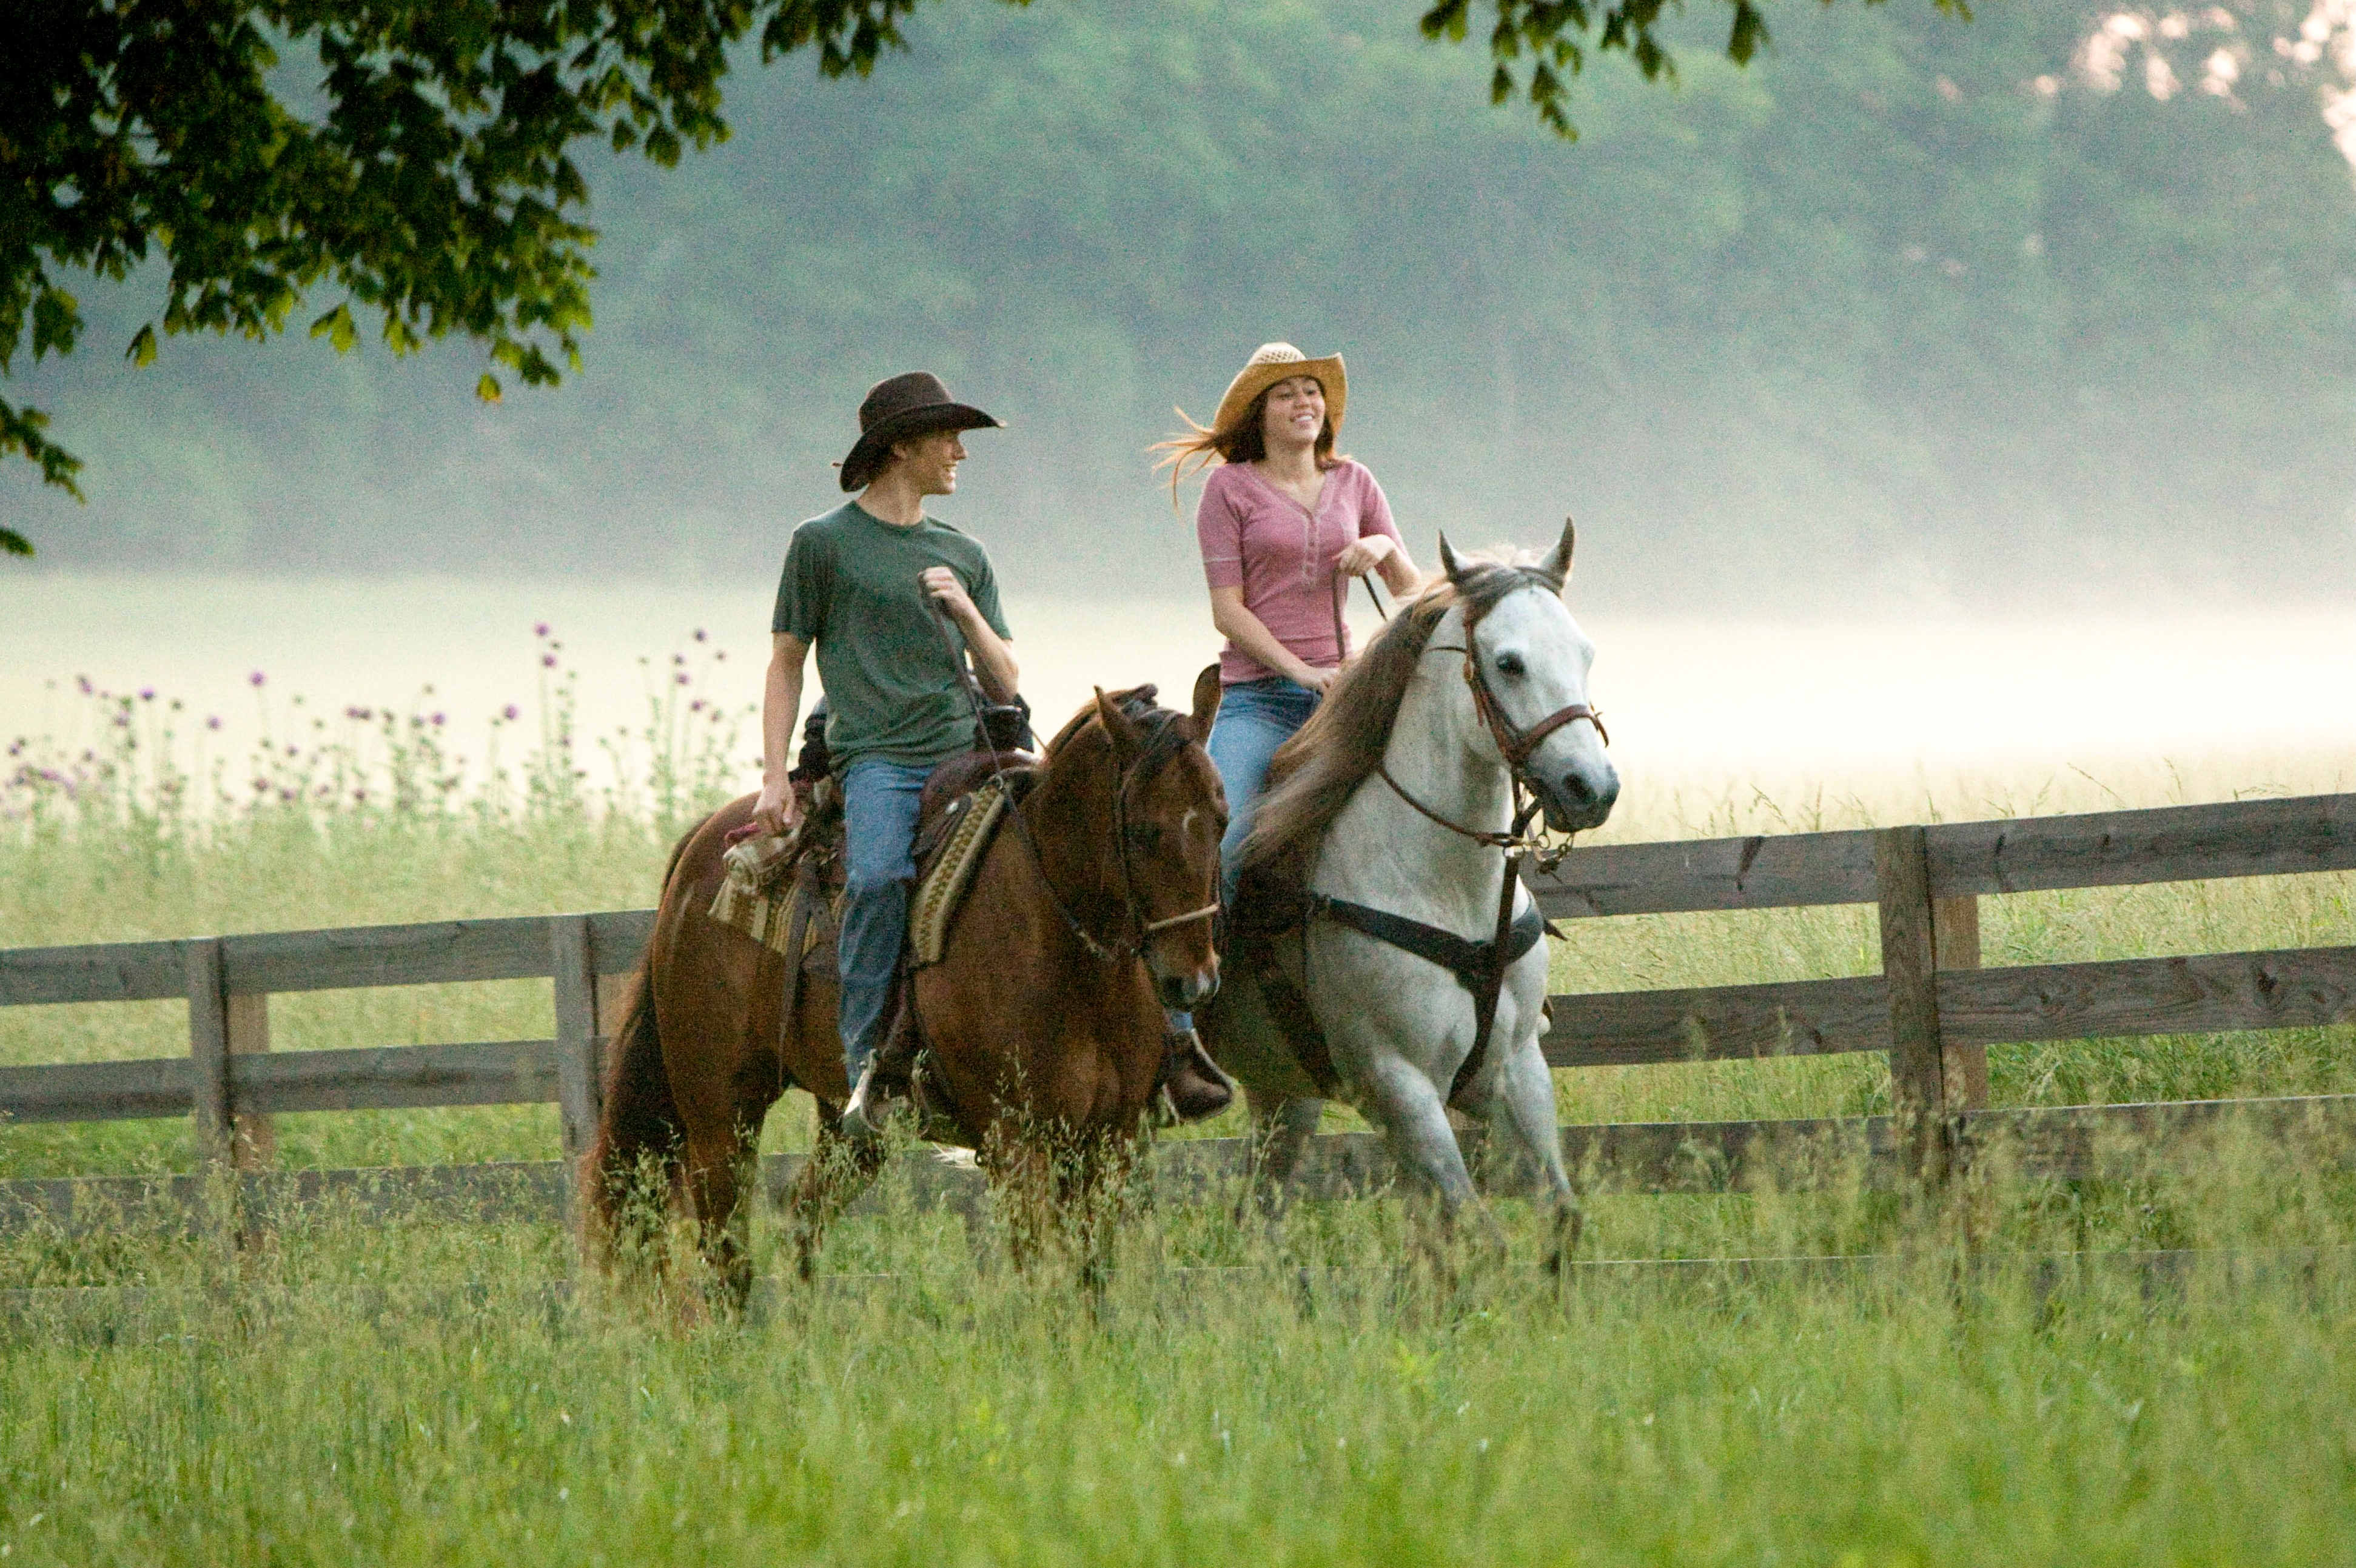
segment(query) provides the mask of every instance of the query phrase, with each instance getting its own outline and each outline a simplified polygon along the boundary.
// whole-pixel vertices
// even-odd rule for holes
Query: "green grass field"
[[[75,1235],[27,1227],[1,1234],[0,1325],[0,1562],[35,1563],[1512,1562],[1625,1563],[2318,1563],[2356,1561],[2355,1185],[2317,1150],[2222,1132],[2201,1158],[2084,1183],[1999,1179],[1990,1199],[1996,1263],[1958,1284],[1945,1217],[1842,1180],[1809,1192],[1596,1199],[1585,1257],[1890,1254],[1874,1276],[1664,1282],[1583,1275],[1563,1290],[1475,1262],[1451,1288],[1391,1270],[1409,1251],[1396,1202],[1303,1206],[1277,1236],[1234,1227],[1215,1207],[1139,1214],[1105,1302],[1092,1309],[1060,1269],[1013,1277],[952,1220],[896,1202],[841,1230],[819,1292],[783,1291],[751,1323],[682,1328],[661,1302],[573,1287],[570,1247],[554,1228],[309,1218],[228,1264],[209,1243],[134,1223]],[[248,814],[199,829],[129,818],[28,818],[0,837],[0,946],[646,904],[668,837],[640,816],[508,813]],[[1990,964],[2356,941],[2356,878],[2322,877],[1983,901]],[[1998,1050],[2000,1104],[2356,1090],[2351,1029]],[[1867,910],[1583,923],[1556,950],[1558,988],[1593,989],[1865,973],[1878,962]],[[1565,1073],[1566,1120],[1844,1114],[1887,1103],[1879,1057]],[[291,996],[273,1004],[278,1045],[307,1049],[546,1034],[544,982]],[[343,1167],[554,1155],[552,1108],[279,1117],[282,1163]],[[1688,795],[1616,823],[1613,837],[1647,837],[2091,807],[2113,801],[1955,784],[1785,815],[1765,798]],[[178,1054],[182,1008],[158,1005],[0,1009],[0,1063]],[[177,1122],[0,1128],[0,1176],[187,1169],[188,1132]],[[2096,1267],[2042,1277],[2004,1255],[2156,1246],[2233,1249],[2244,1261],[2168,1284]],[[1528,1215],[1504,1203],[1517,1263],[1537,1255]],[[806,1108],[772,1116],[772,1147],[806,1140]],[[2148,780],[2135,804],[2231,792]],[[2282,790],[2342,786],[2325,769],[2258,780]],[[755,1255],[776,1273],[778,1238],[765,1216]]]

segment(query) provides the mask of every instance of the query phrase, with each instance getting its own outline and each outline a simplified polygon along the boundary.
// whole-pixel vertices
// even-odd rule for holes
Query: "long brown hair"
[[[1150,446],[1148,451],[1163,454],[1155,464],[1155,469],[1171,468],[1173,507],[1177,506],[1178,487],[1183,478],[1217,462],[1228,464],[1254,462],[1266,457],[1264,417],[1266,400],[1277,383],[1264,389],[1227,426],[1215,430],[1197,424],[1181,409],[1173,410],[1188,430]],[[1334,453],[1335,431],[1329,410],[1313,446],[1316,466],[1323,472],[1347,459]]]
[[[1487,559],[1459,558],[1457,580],[1439,577],[1407,608],[1395,614],[1362,655],[1344,667],[1306,723],[1275,752],[1241,857],[1247,868],[1278,859],[1291,848],[1311,847],[1383,760],[1398,706],[1433,631],[1449,609],[1462,603],[1476,618],[1514,591],[1536,581],[1549,584],[1532,566]]]

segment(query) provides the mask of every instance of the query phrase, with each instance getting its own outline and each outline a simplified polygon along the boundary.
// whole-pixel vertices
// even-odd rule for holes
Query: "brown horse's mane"
[[[1263,865],[1314,845],[1359,786],[1381,764],[1399,703],[1436,625],[1450,609],[1461,602],[1476,619],[1512,592],[1533,583],[1558,592],[1556,580],[1526,560],[1506,560],[1485,556],[1460,558],[1455,580],[1442,577],[1428,585],[1410,606],[1394,615],[1361,656],[1344,667],[1306,724],[1276,752],[1242,856],[1245,866]]]
[[[1106,693],[1107,699],[1134,722],[1159,732],[1166,732],[1165,720],[1184,717],[1159,706],[1157,687],[1151,683]],[[1050,762],[1075,734],[1098,714],[1092,701],[1083,705],[1042,750],[1043,760]]]

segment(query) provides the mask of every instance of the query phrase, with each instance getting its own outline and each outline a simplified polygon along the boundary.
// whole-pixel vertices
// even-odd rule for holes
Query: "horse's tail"
[[[681,1126],[664,1064],[652,987],[653,938],[624,987],[605,1064],[601,1111],[595,1133],[577,1171],[589,1245],[609,1260],[623,1237],[628,1208],[655,1198],[640,1190],[641,1176],[673,1177],[680,1156]],[[662,902],[667,904],[679,863],[696,829],[691,827],[674,846],[662,880]]]

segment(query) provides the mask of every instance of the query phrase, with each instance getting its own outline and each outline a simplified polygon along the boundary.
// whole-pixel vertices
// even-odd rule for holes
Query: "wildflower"
[[[701,699],[696,699],[690,703],[690,712],[701,712],[706,705],[705,700]]]
[[[541,661],[543,667],[554,668],[559,661],[553,653],[548,653],[542,655]]]
[[[265,683],[265,677],[262,671],[255,670],[249,675],[249,682],[251,686],[258,688]]]
[[[148,687],[140,688],[138,695],[139,699],[144,702],[152,702],[156,695],[154,688]]]
[[[218,715],[209,715],[205,723],[209,731],[219,731],[221,727],[221,720]]]
[[[680,670],[675,676],[675,683],[684,686],[691,683],[691,677],[686,671]]]
[[[715,662],[724,660],[726,656],[725,649],[715,649],[712,656]]]
[[[698,643],[702,643],[708,640],[708,634],[704,629],[697,628],[692,633],[693,640]]]
[[[504,707],[501,716],[508,721],[514,721],[519,718],[519,709],[517,705],[510,703]]]
[[[682,666],[687,662],[684,654],[675,652],[672,656],[672,661],[675,666]]]
[[[365,802],[368,797],[368,793],[365,787],[356,787],[353,791],[353,799],[357,802]]]
[[[440,711],[436,711],[430,716],[429,723],[435,728],[443,728],[446,721],[445,714]]]
[[[78,688],[81,695],[88,696],[93,693],[93,685],[87,675],[76,677]]]
[[[551,627],[549,624],[542,622],[535,624],[534,633],[537,637],[547,638],[551,634]]]

